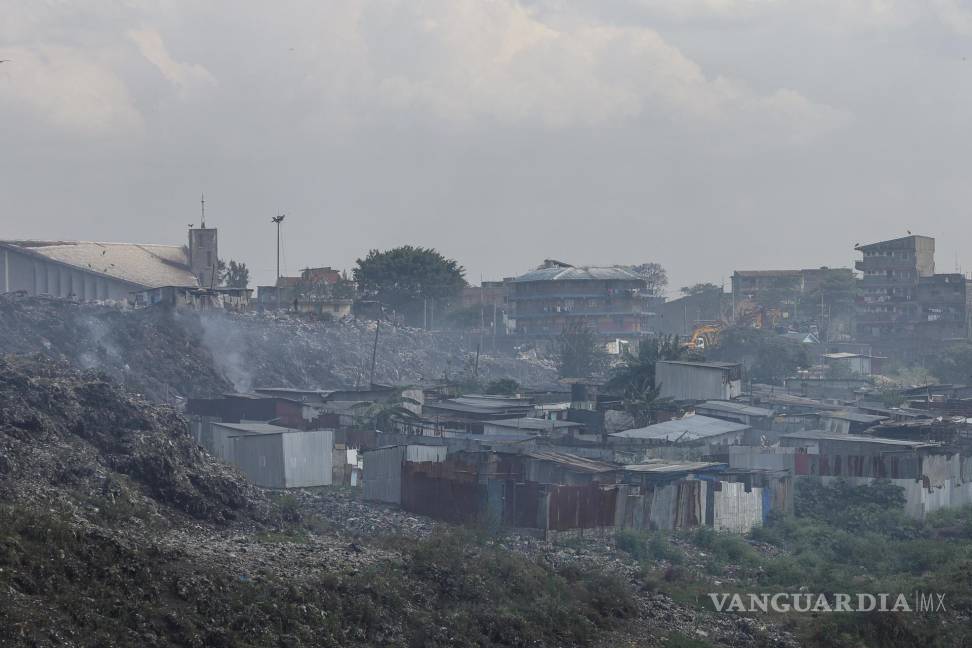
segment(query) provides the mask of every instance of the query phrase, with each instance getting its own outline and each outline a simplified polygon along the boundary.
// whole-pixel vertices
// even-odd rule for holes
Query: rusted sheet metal
[[[485,485],[477,483],[474,467],[457,462],[405,462],[403,470],[402,506],[407,511],[452,522],[465,522],[476,520],[485,512],[487,496]]]
[[[550,487],[549,498],[548,529],[560,531],[570,529],[608,527],[614,525],[618,486],[604,487],[597,484],[570,486],[563,485]]]
[[[901,453],[897,454],[871,455],[821,455],[799,454],[795,455],[795,475],[802,476],[869,477],[899,479],[915,479],[919,476],[921,465],[921,457],[913,454]]]
[[[541,528],[543,521],[540,516],[541,502],[545,496],[544,487],[536,483],[516,483],[508,480],[505,485],[504,523],[514,527],[525,528]]]

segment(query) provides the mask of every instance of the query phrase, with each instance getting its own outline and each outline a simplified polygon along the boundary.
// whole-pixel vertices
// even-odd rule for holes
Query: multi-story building
[[[531,336],[557,336],[571,323],[581,322],[602,336],[621,337],[637,337],[647,332],[646,320],[650,315],[652,297],[646,293],[646,281],[637,274],[619,267],[576,267],[557,261],[547,260],[542,266],[511,281],[509,298],[516,333]]]
[[[864,257],[854,265],[862,274],[856,320],[856,340],[870,344],[882,353],[906,356],[919,352],[931,344],[968,338],[969,313],[968,282],[962,274],[936,274],[934,262],[935,241],[932,237],[912,235],[906,237],[855,247]]]

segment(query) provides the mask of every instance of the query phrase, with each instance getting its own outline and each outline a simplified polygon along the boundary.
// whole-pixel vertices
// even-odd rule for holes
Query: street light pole
[[[276,248],[276,295],[277,307],[279,308],[281,299],[280,296],[281,287],[279,283],[280,275],[280,227],[286,215],[281,214],[271,218],[272,222],[276,224],[276,233],[277,237]]]
[[[277,228],[276,262],[276,276],[278,280],[280,277],[280,229],[281,224],[285,217],[286,216],[281,214],[272,218],[272,222],[276,224]]]

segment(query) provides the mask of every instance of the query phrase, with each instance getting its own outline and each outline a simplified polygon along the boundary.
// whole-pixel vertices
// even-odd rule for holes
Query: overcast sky
[[[917,232],[938,238],[938,271],[972,270],[972,4],[964,0],[530,0],[380,0],[251,2],[0,0],[0,79],[0,238],[20,237],[182,243],[187,223],[199,223],[199,193],[207,194],[207,223],[220,227],[221,256],[245,261],[261,284],[273,279],[273,214],[284,211],[284,259],[288,271],[318,264],[349,269],[368,249],[410,244],[435,247],[464,264],[470,282],[518,274],[551,257],[577,264],[630,264],[656,260],[668,268],[674,288],[699,281],[721,282],[734,270],[851,265],[856,244]]]

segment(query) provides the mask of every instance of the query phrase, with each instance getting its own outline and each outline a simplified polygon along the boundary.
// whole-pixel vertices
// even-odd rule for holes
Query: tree
[[[662,336],[642,340],[639,345],[637,354],[626,353],[620,365],[613,370],[611,377],[604,386],[608,391],[626,395],[639,394],[656,388],[655,379],[655,365],[658,360],[677,360],[684,356],[685,352],[680,346],[678,336]]]
[[[514,395],[519,392],[520,386],[516,380],[510,378],[501,378],[489,382],[485,389],[485,393],[491,395]]]
[[[582,321],[576,321],[565,326],[558,339],[558,370],[561,378],[588,378],[602,371],[606,364],[606,353],[599,347],[596,333]]]
[[[247,288],[249,283],[249,271],[245,263],[230,260],[227,266],[225,266],[225,271],[220,277],[222,285],[232,288]]]
[[[749,378],[752,382],[781,385],[784,379],[793,375],[797,369],[810,365],[807,350],[803,344],[767,330],[747,327],[735,327],[724,330],[720,335],[719,345],[710,353],[712,360],[738,362],[747,367]]]
[[[650,295],[657,297],[664,296],[665,289],[668,285],[668,281],[667,272],[661,264],[654,262],[648,262],[635,266],[629,266],[627,269],[643,278],[646,282],[646,292]]]
[[[621,393],[623,407],[634,419],[636,425],[640,426],[647,425],[660,404],[668,404],[668,399],[659,399],[660,387],[655,380],[655,367],[658,360],[676,360],[684,357],[686,352],[682,349],[677,336],[664,336],[644,340],[639,344],[637,356],[628,352],[619,366],[615,368],[610,379],[605,386],[606,390]]]
[[[683,287],[679,290],[683,295],[688,296],[696,295],[716,291],[721,292],[723,288],[711,283],[708,282],[704,283],[697,283],[690,286]]]
[[[955,384],[967,384],[972,382],[972,344],[964,341],[950,345],[945,349],[929,355],[925,359],[925,364],[930,373],[942,381]]]
[[[410,324],[421,324],[425,299],[446,303],[457,295],[466,284],[463,267],[454,260],[446,258],[434,249],[409,246],[404,246],[385,251],[370,250],[365,259],[358,259],[353,275],[361,293],[399,311]]]

